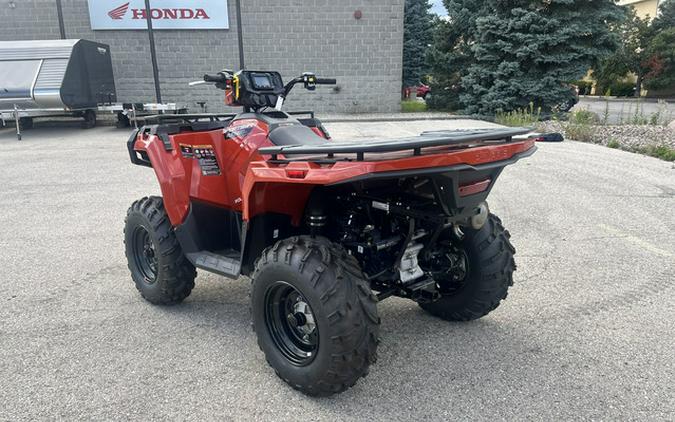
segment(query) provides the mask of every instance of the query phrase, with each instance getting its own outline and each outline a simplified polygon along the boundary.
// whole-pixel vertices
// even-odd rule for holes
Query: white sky
[[[432,7],[431,11],[434,13],[438,14],[440,16],[445,16],[447,15],[447,11],[446,11],[444,6],[443,5],[442,0],[431,0]]]

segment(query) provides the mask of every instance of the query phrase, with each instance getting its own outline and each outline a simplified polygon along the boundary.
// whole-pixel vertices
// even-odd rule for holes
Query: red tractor
[[[258,344],[280,378],[306,394],[319,396],[342,392],[367,373],[376,356],[379,334],[378,302],[390,296],[412,299],[430,314],[449,321],[466,321],[480,318],[496,308],[506,296],[515,268],[513,245],[499,218],[490,213],[486,199],[503,167],[535,152],[535,141],[526,135],[529,129],[507,128],[426,132],[411,138],[336,143],[312,113],[283,113],[283,101],[297,83],[309,90],[335,81],[306,73],[284,85],[280,73],[265,71],[223,71],[203,79],[226,91],[227,104],[243,106],[245,112],[235,115],[164,115],[133,133],[127,144],[131,162],[154,169],[163,197],[147,197],[132,203],[125,220],[125,248],[132,279],[143,297],[153,304],[170,305],[183,301],[195,286],[196,268],[235,279],[243,275],[251,279],[251,311]]]

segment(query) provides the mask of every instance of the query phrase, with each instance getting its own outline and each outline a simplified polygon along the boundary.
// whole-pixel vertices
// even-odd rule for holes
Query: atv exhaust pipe
[[[487,202],[483,201],[477,206],[475,210],[475,214],[470,218],[470,225],[473,229],[478,230],[482,228],[486,222],[488,218],[489,214],[489,208]]]

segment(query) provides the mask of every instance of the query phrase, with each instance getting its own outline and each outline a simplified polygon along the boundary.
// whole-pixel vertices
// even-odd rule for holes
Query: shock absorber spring
[[[310,235],[314,236],[326,225],[327,219],[326,215],[315,213],[307,215],[307,223],[310,228]]]

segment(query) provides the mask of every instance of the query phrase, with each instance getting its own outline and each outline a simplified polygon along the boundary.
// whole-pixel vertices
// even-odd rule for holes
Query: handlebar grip
[[[213,75],[205,74],[204,77],[204,81],[207,82],[213,82],[217,83],[221,82],[225,82],[226,79],[224,75],[219,73],[220,74]]]
[[[315,83],[317,84],[324,85],[335,85],[337,84],[337,80],[333,78],[334,79],[322,78],[317,78]]]

